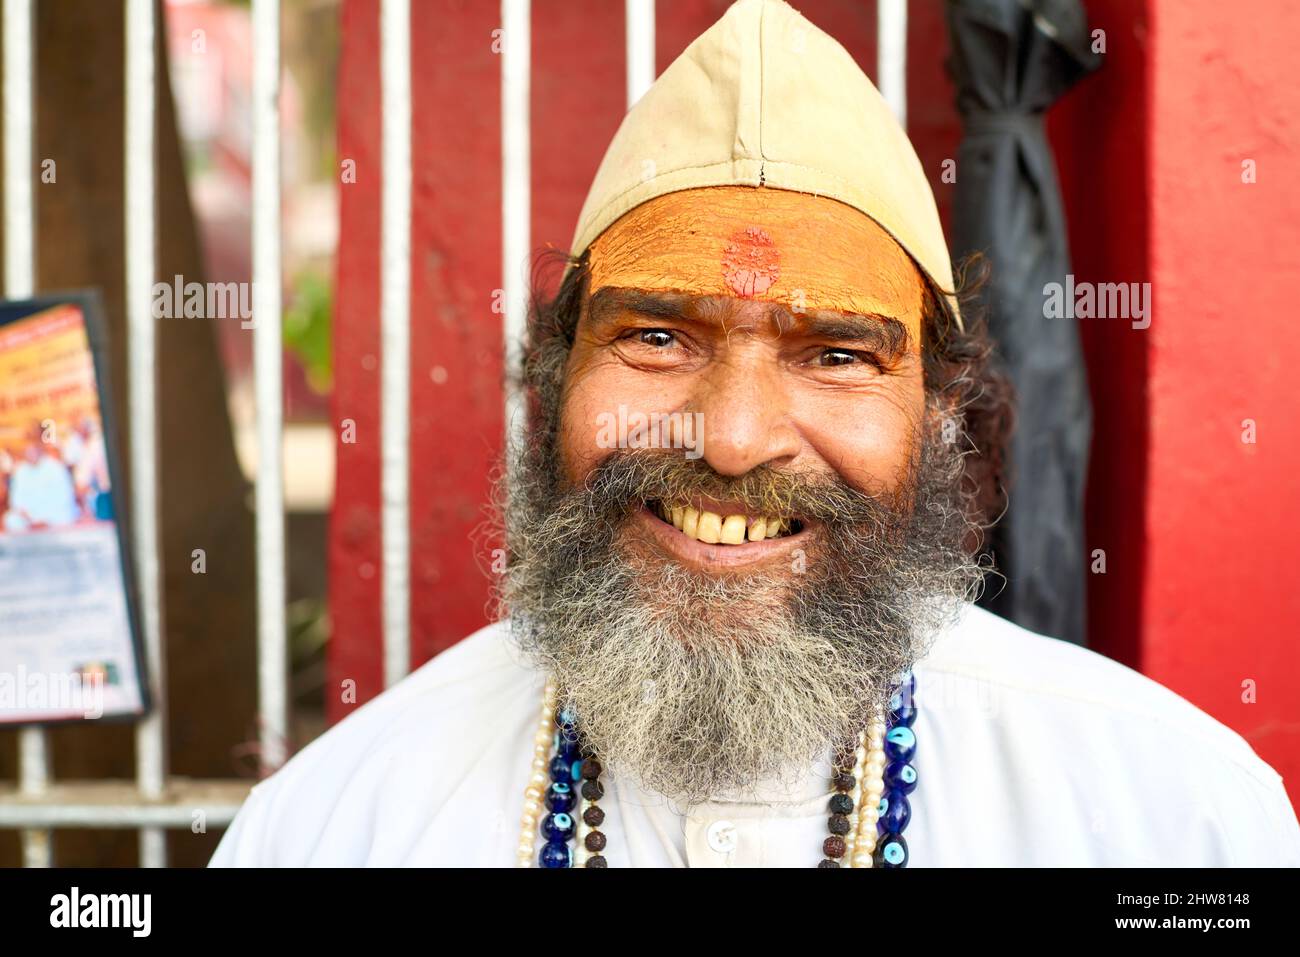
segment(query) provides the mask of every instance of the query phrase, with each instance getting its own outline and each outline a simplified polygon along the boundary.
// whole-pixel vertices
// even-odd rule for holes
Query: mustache
[[[873,493],[855,488],[835,474],[797,473],[763,464],[739,476],[726,476],[715,471],[703,459],[688,459],[680,451],[659,449],[616,450],[590,472],[580,488],[569,491],[581,497],[590,515],[612,521],[629,514],[646,501],[673,503],[702,498],[734,503],[747,514],[793,517],[833,525],[873,526],[893,524],[910,504],[911,481],[898,482],[898,491]]]

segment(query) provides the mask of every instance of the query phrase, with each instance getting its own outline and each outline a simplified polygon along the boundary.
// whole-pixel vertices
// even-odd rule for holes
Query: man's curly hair
[[[1010,380],[998,369],[980,294],[988,278],[988,261],[977,255],[965,261],[958,270],[957,297],[963,324],[959,329],[944,299],[927,280],[925,284],[921,343],[926,394],[939,395],[944,408],[957,419],[966,451],[964,478],[972,523],[985,528],[998,518],[1005,505],[1007,447],[1014,424],[1014,398]],[[522,385],[528,395],[530,433],[538,438],[553,437],[560,419],[565,368],[583,306],[589,292],[590,273],[587,252],[577,258],[557,249],[546,249],[535,260],[522,366]],[[544,293],[552,269],[567,269],[554,296]]]

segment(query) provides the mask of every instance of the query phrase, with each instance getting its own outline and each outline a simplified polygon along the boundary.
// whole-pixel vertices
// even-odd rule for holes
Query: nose
[[[801,440],[788,412],[788,396],[779,371],[769,356],[758,354],[767,350],[757,349],[746,355],[733,355],[717,363],[699,379],[689,408],[699,413],[703,437],[702,457],[713,470],[723,475],[741,476],[759,465],[785,464],[799,453]]]

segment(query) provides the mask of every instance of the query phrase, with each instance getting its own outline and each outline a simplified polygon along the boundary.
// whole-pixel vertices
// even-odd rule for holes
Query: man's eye
[[[823,366],[835,366],[848,365],[853,363],[859,361],[859,356],[855,353],[850,351],[839,349],[826,349],[819,355],[819,364]]]
[[[673,334],[667,331],[658,329],[648,329],[637,332],[637,339],[642,343],[657,348],[665,348],[673,344],[675,341]]]

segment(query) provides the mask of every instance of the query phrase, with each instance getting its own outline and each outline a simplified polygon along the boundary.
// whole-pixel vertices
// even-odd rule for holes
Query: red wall
[[[1291,339],[1300,273],[1300,87],[1294,43],[1300,35],[1300,7],[1282,0],[1242,8],[1207,1],[1157,4],[1151,34],[1149,252],[1157,309],[1150,331],[1148,383],[1150,434],[1142,668],[1238,730],[1290,783],[1293,800],[1300,799],[1300,579],[1297,564],[1300,523],[1300,420]],[[1242,162],[1255,160],[1258,182],[1242,184]],[[1242,443],[1244,419],[1256,421],[1257,442]],[[1256,703],[1242,701],[1246,680],[1256,682]]]
[[[1107,31],[1106,63],[1063,102],[1051,117],[1078,280],[1154,282],[1155,318],[1145,332],[1113,320],[1082,323],[1096,416],[1088,496],[1088,547],[1106,550],[1107,572],[1090,579],[1091,646],[1152,675],[1241,732],[1280,773],[1300,781],[1300,657],[1294,649],[1300,606],[1295,580],[1300,423],[1283,379],[1281,338],[1300,270],[1294,252],[1300,211],[1298,97],[1287,38],[1300,35],[1300,13],[1275,0],[1248,18],[1210,0],[1088,0],[1091,23]],[[501,436],[501,317],[491,309],[501,278],[499,58],[491,51],[497,3],[424,0],[413,5],[414,156],[412,426],[413,664],[418,664],[486,622],[487,584],[471,534],[481,518]],[[377,0],[346,0],[339,106],[339,157],[357,159],[358,182],[343,187],[334,416],[357,422],[357,443],[339,446],[337,497],[331,526],[331,688],[354,678],[362,702],[380,690],[378,361],[379,137]],[[533,0],[532,244],[567,248],[586,189],[624,110],[623,5],[605,0]],[[943,67],[946,50],[941,3],[911,3],[908,125],[947,222],[952,188],[937,181],[941,160],[955,155],[959,129]],[[802,0],[795,6],[838,39],[873,72],[875,5],[857,0]],[[657,57],[660,70],[726,9],[727,0],[658,0]],[[1259,183],[1240,184],[1240,159],[1257,159]],[[1258,443],[1241,444],[1243,418],[1258,422]],[[1257,703],[1240,700],[1245,679],[1257,681]],[[330,695],[331,721],[352,708]]]
[[[1300,147],[1300,85],[1295,80],[1293,37],[1300,35],[1300,10],[1280,0],[1259,4],[1250,15],[1211,1],[1090,0],[1090,22],[1106,31],[1106,65],[1064,101],[1050,124],[1061,168],[1077,279],[1096,282],[1151,281],[1155,305],[1149,330],[1105,319],[1082,322],[1096,416],[1088,499],[1088,546],[1106,550],[1108,571],[1089,582],[1091,646],[1142,670],[1237,730],[1287,781],[1293,802],[1300,802],[1300,592],[1295,588],[1300,514],[1300,406],[1284,378],[1282,350],[1300,270],[1296,257],[1300,190],[1295,174]],[[1241,183],[1243,159],[1256,160],[1258,183]],[[1242,443],[1243,419],[1257,422],[1258,442]],[[1243,700],[1247,681],[1254,682],[1255,701]]]

